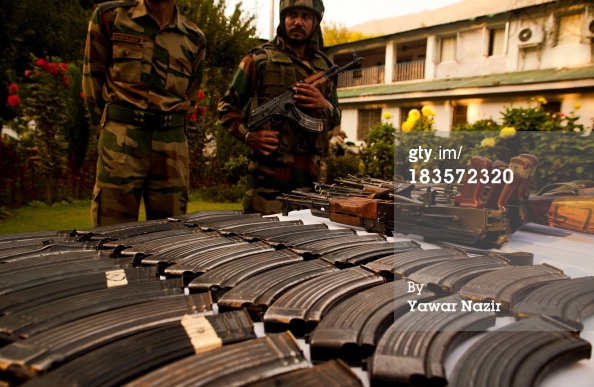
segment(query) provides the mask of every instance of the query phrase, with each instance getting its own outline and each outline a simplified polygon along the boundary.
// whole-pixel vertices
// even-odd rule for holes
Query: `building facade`
[[[339,66],[351,61],[353,52],[364,58],[359,68],[349,70],[339,76],[339,99],[343,112],[342,128],[350,139],[365,140],[370,129],[388,116],[390,122],[399,129],[411,109],[429,105],[436,112],[435,127],[438,131],[449,131],[454,126],[486,119],[500,120],[500,115],[506,106],[526,107],[543,97],[547,102],[543,107],[546,111],[569,113],[579,106],[580,123],[591,129],[594,122],[594,1],[559,1],[526,0],[511,2],[506,10],[496,12],[482,11],[472,17],[429,25],[355,42],[327,47],[327,53]],[[456,6],[447,8],[456,15]],[[464,7],[467,1],[462,1],[457,7]]]

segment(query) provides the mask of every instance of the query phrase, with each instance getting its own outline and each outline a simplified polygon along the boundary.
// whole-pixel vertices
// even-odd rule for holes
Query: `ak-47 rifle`
[[[463,207],[454,203],[454,197],[457,191],[450,186],[444,186],[442,190],[426,187],[423,191],[415,190],[415,185],[407,182],[385,182],[349,178],[336,180],[334,185],[316,185],[317,194],[294,191],[278,198],[283,204],[283,215],[292,210],[309,208],[314,216],[326,217],[335,222],[352,226],[362,227],[369,232],[415,234],[423,236],[427,240],[440,240],[483,247],[499,247],[506,243],[509,236],[509,224],[505,218],[505,212],[497,209]],[[361,195],[367,191],[367,196]]]
[[[253,131],[257,130],[265,123],[275,118],[281,118],[288,119],[296,123],[305,130],[316,133],[323,131],[323,125],[321,120],[312,117],[305,114],[298,109],[293,96],[295,92],[292,85],[289,90],[260,106],[252,112],[247,126],[249,131]],[[325,83],[334,76],[359,63],[364,59],[353,53],[353,60],[347,64],[343,66],[334,65],[324,71],[316,73],[299,82],[310,84],[316,86],[321,85]]]
[[[594,182],[576,182],[565,185],[557,185],[555,190],[543,190],[539,194],[530,196],[528,189],[539,160],[534,155],[522,154],[511,159],[509,164],[499,161],[494,162],[481,156],[472,156],[469,168],[477,170],[511,169],[514,179],[508,183],[486,184],[479,181],[470,184],[468,177],[461,187],[449,185],[419,186],[406,182],[389,182],[376,179],[349,177],[335,180],[334,184],[316,184],[316,194],[294,191],[279,198],[283,205],[284,215],[292,210],[310,208],[313,215],[329,218],[333,222],[362,227],[371,232],[414,234],[421,235],[427,240],[438,240],[490,248],[503,246],[514,232],[529,221],[594,234],[594,226],[591,221],[594,213]],[[569,196],[560,194],[567,193],[567,186],[572,190]]]
[[[594,234],[594,181],[575,181],[566,183],[557,183],[549,185],[540,190],[537,194],[530,196],[527,205],[527,217],[529,221],[539,224],[590,234]]]

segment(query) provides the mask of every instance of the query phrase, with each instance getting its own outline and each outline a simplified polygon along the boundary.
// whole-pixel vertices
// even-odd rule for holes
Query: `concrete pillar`
[[[396,62],[396,46],[394,41],[390,41],[386,44],[385,57],[385,70],[384,83],[389,84],[393,83],[394,75],[394,66]]]

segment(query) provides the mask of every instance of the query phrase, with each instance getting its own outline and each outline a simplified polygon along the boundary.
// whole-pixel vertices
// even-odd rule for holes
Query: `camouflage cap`
[[[325,8],[322,0],[280,0],[279,6],[280,16],[287,10],[291,8],[297,8],[295,7],[306,8],[312,10],[318,17],[319,21],[322,20]]]

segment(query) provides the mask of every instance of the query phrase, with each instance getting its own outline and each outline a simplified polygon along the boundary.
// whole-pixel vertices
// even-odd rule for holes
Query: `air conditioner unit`
[[[529,46],[541,44],[544,40],[544,31],[542,27],[535,25],[531,25],[529,26],[525,26],[520,29],[517,35],[518,42],[519,46]]]

